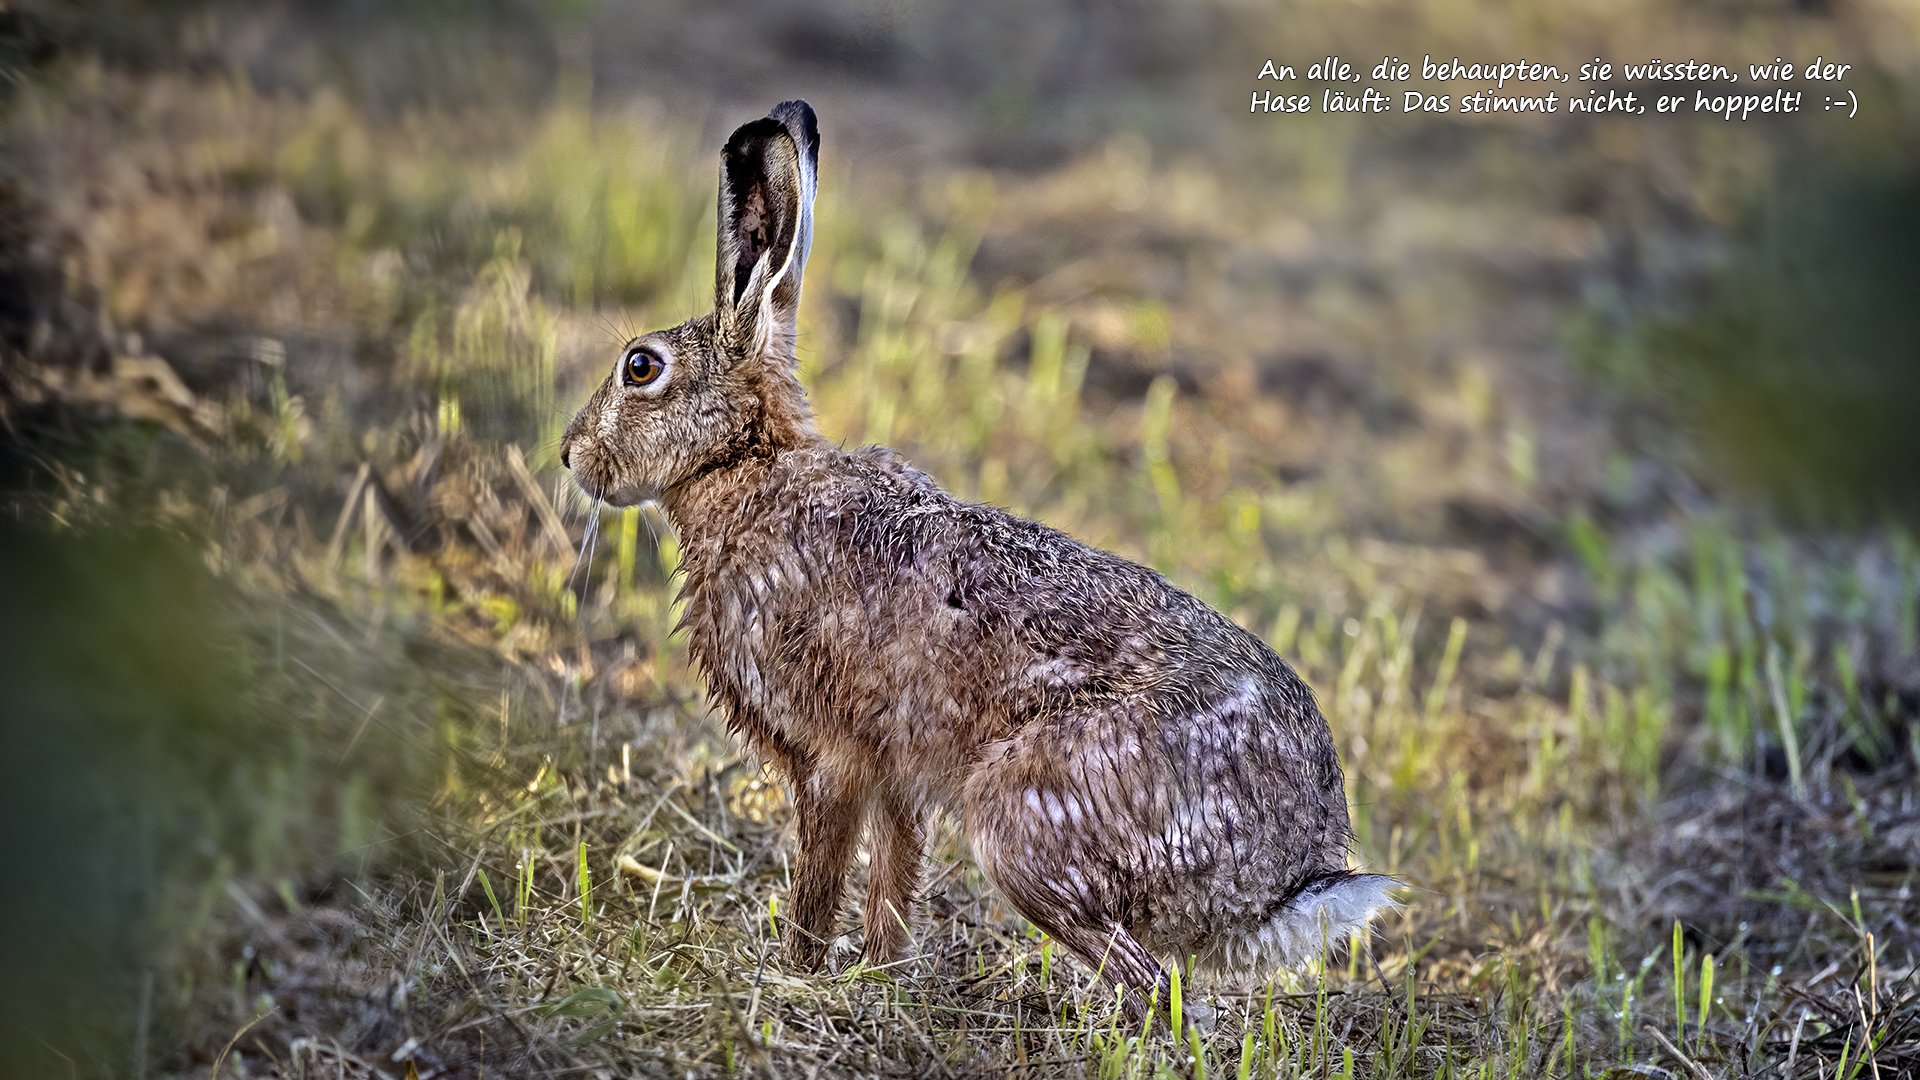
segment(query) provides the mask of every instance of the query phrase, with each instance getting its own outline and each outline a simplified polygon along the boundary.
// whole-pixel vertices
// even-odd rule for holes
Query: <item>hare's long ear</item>
[[[810,244],[812,205],[815,193],[818,138],[814,112],[804,101],[781,102],[769,116],[736,129],[723,150],[720,176],[715,306],[720,344],[735,360],[776,355],[790,362],[804,266]]]

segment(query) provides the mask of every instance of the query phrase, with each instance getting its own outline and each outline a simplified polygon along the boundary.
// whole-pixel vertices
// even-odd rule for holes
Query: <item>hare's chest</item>
[[[795,615],[804,608],[796,594],[789,568],[779,565],[727,563],[691,576],[682,597],[687,601],[692,653],[708,679],[710,687],[739,724],[787,727],[796,707],[793,671],[806,661],[809,645]]]
[[[940,775],[957,768],[980,736],[972,731],[983,711],[965,676],[972,664],[954,645],[954,614],[936,597],[928,604],[917,581],[862,582],[857,574],[843,574],[764,550],[688,581],[693,653],[736,727],[751,738],[809,758],[855,753],[884,770]]]
[[[873,691],[873,672],[850,660],[873,635],[871,614],[800,557],[756,544],[690,576],[685,593],[693,634],[692,649],[713,687],[737,712],[754,714],[760,722],[782,728],[813,727]]]

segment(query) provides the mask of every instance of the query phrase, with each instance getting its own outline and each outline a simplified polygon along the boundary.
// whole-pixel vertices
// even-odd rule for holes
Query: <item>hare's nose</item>
[[[559,457],[563,468],[570,468],[570,449],[564,442],[560,448]]]

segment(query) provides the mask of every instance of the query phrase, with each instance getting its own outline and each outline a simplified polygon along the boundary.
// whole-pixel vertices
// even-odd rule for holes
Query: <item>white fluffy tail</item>
[[[1400,906],[1390,893],[1400,883],[1389,876],[1340,872],[1310,883],[1267,923],[1244,933],[1216,938],[1214,949],[1200,959],[1204,966],[1226,973],[1263,977],[1282,966],[1297,966],[1322,955],[1324,950],[1347,939],[1352,933],[1366,928],[1375,915]]]

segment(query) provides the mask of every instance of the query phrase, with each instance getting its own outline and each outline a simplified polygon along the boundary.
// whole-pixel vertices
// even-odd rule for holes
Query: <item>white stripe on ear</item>
[[[773,297],[776,303],[797,315],[805,264],[810,252],[813,208],[817,190],[817,165],[819,142],[816,115],[805,101],[796,99],[780,103],[769,113],[769,119],[777,120],[784,126],[795,147],[799,184],[797,218],[792,253],[778,283],[778,291]]]
[[[786,258],[776,273],[764,274],[764,268],[772,252],[763,255],[755,270],[756,276],[764,275],[766,279],[758,298],[759,316],[754,321],[754,338],[750,351],[752,356],[768,356],[773,346],[775,333],[783,323],[774,300],[775,295],[785,281],[794,261],[793,248],[789,246]],[[797,302],[792,313],[787,322],[797,321]],[[797,295],[797,287],[793,292]]]

